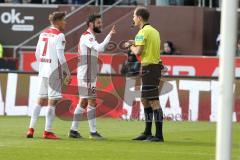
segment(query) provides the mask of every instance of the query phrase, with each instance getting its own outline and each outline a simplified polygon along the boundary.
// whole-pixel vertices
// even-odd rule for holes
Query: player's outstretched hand
[[[116,33],[115,25],[114,24],[110,32],[110,35],[112,35]]]

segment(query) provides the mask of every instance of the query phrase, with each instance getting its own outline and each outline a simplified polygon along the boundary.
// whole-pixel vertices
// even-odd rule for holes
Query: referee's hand
[[[124,45],[125,48],[129,48],[132,44],[133,46],[135,42],[134,40],[130,40],[124,43]]]

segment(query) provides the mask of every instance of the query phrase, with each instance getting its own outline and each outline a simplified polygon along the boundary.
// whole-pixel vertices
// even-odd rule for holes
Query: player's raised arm
[[[112,35],[116,33],[115,26],[116,25],[114,25],[108,35],[107,35],[102,43],[98,43],[97,41],[93,41],[93,45],[92,46],[97,52],[101,52],[105,51],[106,48],[108,44],[109,43],[112,36]]]

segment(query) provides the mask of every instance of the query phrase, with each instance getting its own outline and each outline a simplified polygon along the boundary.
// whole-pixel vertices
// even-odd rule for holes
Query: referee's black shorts
[[[159,86],[161,75],[162,65],[161,61],[159,64],[150,64],[146,66],[142,66],[142,83],[141,98],[143,98],[149,100],[159,100]]]

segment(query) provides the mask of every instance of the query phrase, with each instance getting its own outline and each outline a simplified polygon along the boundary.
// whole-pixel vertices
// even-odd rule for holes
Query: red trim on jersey
[[[61,32],[61,31],[55,28],[48,28],[44,30],[43,33],[49,33],[57,35],[63,32]]]
[[[89,31],[85,31],[82,35],[92,34],[89,32]]]

